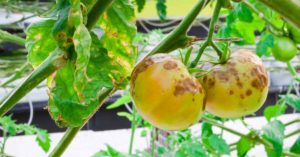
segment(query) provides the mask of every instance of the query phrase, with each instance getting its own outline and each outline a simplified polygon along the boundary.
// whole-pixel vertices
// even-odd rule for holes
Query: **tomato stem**
[[[174,49],[178,48],[183,45],[181,44],[183,43],[174,43],[174,39],[175,40],[178,42],[182,42],[182,40],[178,40],[176,39],[182,39],[182,38],[187,40],[190,38],[186,37],[186,33],[190,27],[190,26],[197,17],[199,13],[210,1],[211,0],[199,0],[195,5],[193,9],[189,12],[187,16],[185,16],[179,25],[170,33],[153,49],[145,56],[149,56],[158,53],[167,53]]]
[[[8,95],[3,101],[0,106],[0,117],[4,116],[4,114],[8,112],[18,101],[39,84],[50,75],[58,69],[62,67],[66,62],[66,55],[64,51],[56,49],[41,65],[39,65],[24,81],[24,82],[14,89],[13,92]]]
[[[12,34],[6,31],[0,30],[0,39],[2,40],[11,42],[16,43],[20,45],[25,46],[25,39],[22,38],[18,36]]]
[[[97,1],[89,12],[88,14],[88,18],[86,26],[88,30],[91,30],[97,22],[98,20],[105,11],[112,3],[115,0],[97,0]]]
[[[218,0],[216,3],[212,17],[210,21],[208,35],[206,36],[208,36],[206,40],[200,48],[195,59],[192,62],[189,67],[192,68],[196,67],[203,53],[207,46],[212,46],[214,48],[218,55],[221,60],[222,55],[222,51],[217,47],[213,41],[213,37],[215,26],[216,23],[219,17],[219,14],[223,4],[221,0]]]
[[[300,133],[300,129],[298,129],[294,131],[286,135],[285,134],[285,138],[287,138],[291,137]]]
[[[137,111],[136,110],[133,104],[132,109],[132,114],[131,129],[130,141],[129,148],[129,155],[132,155],[133,144],[134,140],[135,131],[137,127],[136,120]]]

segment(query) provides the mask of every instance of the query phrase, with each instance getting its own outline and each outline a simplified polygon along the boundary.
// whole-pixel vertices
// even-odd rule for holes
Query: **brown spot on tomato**
[[[186,79],[178,81],[175,88],[174,95],[177,96],[183,95],[185,92],[189,92],[193,94],[197,94],[195,93],[199,92],[199,89],[195,81],[194,81],[190,78],[186,78]]]
[[[243,84],[239,81],[237,81],[237,85],[239,88],[243,88]]]
[[[230,95],[233,95],[234,93],[231,89],[229,92]]]
[[[245,97],[242,93],[240,96],[241,99],[244,99]]]
[[[214,86],[215,84],[215,80],[213,79],[208,79],[208,86],[209,88]]]
[[[164,69],[169,70],[171,70],[177,68],[178,65],[177,64],[175,61],[168,61],[163,65]]]
[[[132,79],[131,77],[133,83],[132,86],[133,89],[134,87],[134,83],[138,75],[139,74],[144,71],[150,66],[155,63],[154,62],[151,58],[146,58],[145,60],[140,62],[135,68],[133,71],[132,75]]]
[[[206,83],[207,79],[207,76],[204,76],[203,79],[203,83]]]
[[[229,77],[227,72],[219,71],[220,72],[216,73],[216,77],[217,76],[219,80],[223,81],[227,81],[225,82],[229,81]]]
[[[252,93],[252,92],[249,88],[246,92],[246,96],[250,96]]]

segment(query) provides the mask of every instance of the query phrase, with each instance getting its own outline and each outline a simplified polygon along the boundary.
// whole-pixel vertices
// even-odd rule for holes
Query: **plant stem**
[[[18,79],[22,77],[27,69],[29,69],[29,64],[27,61],[26,63],[19,68],[20,69],[16,69],[14,74],[10,76],[10,77],[0,84],[0,87],[3,87]]]
[[[7,131],[5,130],[3,130],[3,140],[1,150],[1,154],[5,154],[5,148],[8,136],[7,138]]]
[[[137,126],[135,125],[137,125],[136,122],[136,115],[137,113],[135,108],[133,105],[132,109],[133,113],[132,114],[133,118],[132,116],[131,129],[130,143],[129,146],[129,155],[132,155],[132,151],[134,139],[135,131]]]
[[[285,126],[286,127],[295,123],[300,122],[300,119],[299,118],[295,118],[297,119],[291,120],[291,121],[284,124]]]
[[[97,22],[98,20],[108,7],[112,4],[113,0],[97,0],[97,1],[92,8],[88,14],[88,18],[86,27],[87,27],[88,30],[91,30]]]
[[[300,133],[300,129],[298,129],[294,131],[286,135],[285,134],[285,138],[288,138],[292,136],[296,135]]]
[[[63,66],[66,62],[66,57],[67,59],[65,52],[58,49],[56,49],[53,53],[26,78],[23,83],[22,83],[12,91],[8,97],[1,103],[0,108],[0,117],[4,116],[4,114],[10,110],[17,102],[35,87],[55,71]]]
[[[181,46],[180,44],[174,45],[174,40],[178,40],[183,38],[187,38],[186,35],[186,33],[189,28],[198,15],[201,10],[211,1],[209,0],[199,0],[195,5],[193,9],[189,12],[187,16],[184,17],[184,18],[178,26],[170,33],[153,49],[146,55],[149,56],[158,53],[167,53],[174,49],[178,48]]]
[[[250,9],[260,17],[269,25],[274,29],[278,31],[281,31],[281,28],[279,28],[276,26],[266,17],[265,16],[263,13],[258,10],[250,3],[246,0],[241,1]]]
[[[155,157],[155,143],[157,135],[157,130],[154,126],[153,128],[153,133],[151,139],[151,151],[152,157]]]
[[[277,11],[280,14],[287,20],[293,24],[298,27],[299,31],[300,29],[300,22],[299,18],[300,6],[300,1],[296,0],[259,0],[259,1],[263,3],[273,10]]]
[[[83,127],[76,127],[72,128],[68,128],[61,140],[60,140],[58,144],[51,153],[50,155],[49,153],[49,157],[58,157],[62,155],[65,150],[72,141],[73,139],[80,130]]]
[[[116,90],[114,89],[104,88],[104,89],[100,95],[99,100],[99,105],[95,110],[94,112],[90,114],[86,121],[82,125],[78,127],[68,128],[68,130],[67,130],[62,138],[53,150],[49,155],[49,157],[60,157],[64,152],[72,141],[76,135],[80,130],[86,123],[102,105],[106,99],[107,98]]]
[[[13,42],[23,46],[25,46],[25,39],[22,38],[18,36],[11,34],[10,33],[6,31],[0,30],[0,39],[6,41]]]
[[[212,17],[210,21],[208,35],[206,36],[208,36],[206,40],[200,48],[196,57],[192,62],[189,67],[192,68],[196,67],[203,53],[207,46],[211,46],[215,49],[220,59],[222,56],[222,52],[213,42],[213,36],[215,25],[218,19],[219,15],[222,5],[222,0],[217,0]]]

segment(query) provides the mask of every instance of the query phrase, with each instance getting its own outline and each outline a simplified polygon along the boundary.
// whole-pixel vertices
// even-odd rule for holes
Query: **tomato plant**
[[[110,107],[113,108],[129,102],[133,99],[135,103],[130,113],[124,112],[118,115],[126,117],[132,122],[131,142],[129,148],[129,156],[156,156],[154,154],[180,156],[220,156],[224,154],[230,154],[232,150],[236,150],[238,156],[246,156],[248,151],[257,145],[262,144],[265,148],[267,155],[271,157],[288,156],[299,156],[299,137],[289,149],[283,147],[284,139],[299,134],[299,129],[285,135],[285,127],[299,122],[299,118],[285,124],[276,118],[285,113],[287,104],[299,112],[299,106],[300,98],[292,93],[293,83],[300,80],[297,72],[290,60],[294,57],[298,50],[297,46],[292,43],[298,43],[298,33],[289,27],[286,31],[286,25],[291,25],[299,30],[300,26],[299,14],[300,10],[300,2],[294,1],[244,0],[240,1],[218,0],[214,1],[204,0],[197,1],[192,9],[173,30],[152,47],[142,59],[138,60],[141,51],[135,42],[137,35],[134,6],[132,2],[136,4],[138,11],[142,11],[148,1],[142,0],[131,1],[127,0],[57,0],[52,9],[43,16],[47,17],[32,24],[26,29],[26,40],[5,31],[0,30],[0,39],[17,43],[26,47],[28,54],[28,62],[34,69],[23,82],[1,101],[0,110],[0,116],[4,116],[21,98],[46,79],[49,90],[49,97],[48,110],[51,116],[58,126],[68,128],[64,136],[48,156],[61,156],[78,132],[100,107],[106,99],[118,90],[125,90],[130,85],[131,96],[127,94]],[[250,128],[247,134],[243,133],[228,127],[222,124],[230,118],[235,118],[251,114],[261,107],[265,100],[269,81],[267,73],[260,59],[248,50],[241,50],[234,53],[232,44],[239,47],[247,45],[256,45],[256,54],[261,57],[272,54],[276,59],[286,62],[286,67],[293,78],[286,94],[281,96],[274,106],[267,107],[263,112],[268,122],[261,130]],[[193,138],[189,130],[176,132],[175,136],[169,136],[170,148],[154,149],[156,130],[154,126],[168,130],[176,130],[186,128],[197,120],[201,114],[202,121],[201,138]],[[203,39],[187,35],[187,32],[197,16],[207,4],[213,4],[213,11],[210,21],[207,37]],[[140,126],[146,126],[153,130],[151,152],[142,152],[134,154],[132,150],[135,129]],[[229,145],[224,139],[222,133],[214,132],[214,126],[240,137],[238,141]],[[166,0],[157,0],[156,6],[158,15],[162,21],[166,19]],[[98,156],[128,156],[108,146],[107,150],[98,152]],[[179,52],[182,60],[173,59],[166,55],[160,59],[154,59],[158,53],[171,53],[175,55]],[[21,74],[15,74],[6,84],[21,77]],[[9,3],[5,1],[0,4],[9,7],[20,2]],[[199,68],[206,64],[212,64],[212,69]],[[201,113],[203,107],[213,114]],[[101,28],[102,34],[97,33],[93,28]],[[177,71],[167,69],[173,67],[176,62]],[[225,15],[223,20],[219,19],[220,12]],[[207,60],[203,59],[203,55],[212,56]],[[279,37],[285,41],[277,42]],[[196,82],[194,76],[198,79],[200,83]],[[171,65],[164,65],[171,61]]]

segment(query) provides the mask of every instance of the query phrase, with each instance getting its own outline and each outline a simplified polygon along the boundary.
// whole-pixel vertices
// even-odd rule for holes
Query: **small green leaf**
[[[274,43],[274,36],[272,34],[268,33],[264,33],[260,38],[259,42],[257,43],[256,50],[256,54],[261,57],[261,56],[266,55],[267,55],[269,50],[273,47]]]
[[[205,157],[207,156],[206,153],[202,147],[201,143],[197,142],[192,142],[192,143],[188,141],[185,144],[185,146],[186,156],[191,157]]]
[[[300,98],[297,96],[293,94],[287,94],[289,95],[281,96],[286,102],[286,103],[292,107],[299,112],[300,112]]]
[[[219,136],[215,134],[211,134],[213,135],[209,136],[208,141],[210,146],[217,152],[221,154],[229,154],[230,152],[230,148],[229,146],[224,139]]]
[[[136,4],[137,4],[138,12],[141,12],[143,9],[146,3],[146,0],[135,0]]]
[[[277,120],[273,120],[275,121],[272,121],[265,126],[263,128],[263,138],[267,140],[272,143],[274,149],[268,149],[266,146],[266,152],[267,150],[268,157],[280,157],[282,154],[283,149],[284,131],[285,128],[283,123]]]
[[[11,115],[9,116],[5,116],[0,118],[0,123],[2,126],[3,130],[7,132],[12,136],[16,135],[18,131],[17,128],[17,126],[14,120],[12,120],[12,116]]]
[[[240,21],[249,22],[249,23],[253,21],[253,18],[251,10],[243,3],[238,3],[236,7],[234,8],[238,18],[239,18]]]
[[[241,137],[237,144],[237,153],[238,157],[245,157],[250,149],[254,146],[253,142],[246,138],[242,137]]]
[[[300,136],[299,136],[290,149],[291,152],[298,154],[300,154]]]
[[[123,104],[130,103],[131,101],[131,97],[129,93],[126,94],[119,98],[113,103],[107,106],[106,109],[114,109],[119,107],[123,105]]]
[[[283,104],[276,104],[272,106],[268,106],[268,107],[264,109],[264,115],[269,122],[271,119],[271,118],[279,116],[285,113],[285,112],[287,108],[287,106]]]
[[[158,15],[161,21],[165,21],[166,19],[167,9],[166,11],[167,7],[166,4],[166,0],[157,0],[156,6],[157,12]]]
[[[37,135],[36,140],[41,148],[46,152],[48,152],[50,147],[51,140],[48,133],[47,134],[47,130],[41,129],[36,129]]]
[[[130,121],[134,120],[133,119],[133,117],[130,113],[126,112],[118,112],[117,115],[121,117],[125,117]]]
[[[140,134],[141,137],[146,137],[147,135],[147,130],[142,130]]]
[[[157,149],[157,154],[160,155],[164,155],[162,154],[166,153],[166,149],[164,147],[160,147],[160,145]]]

